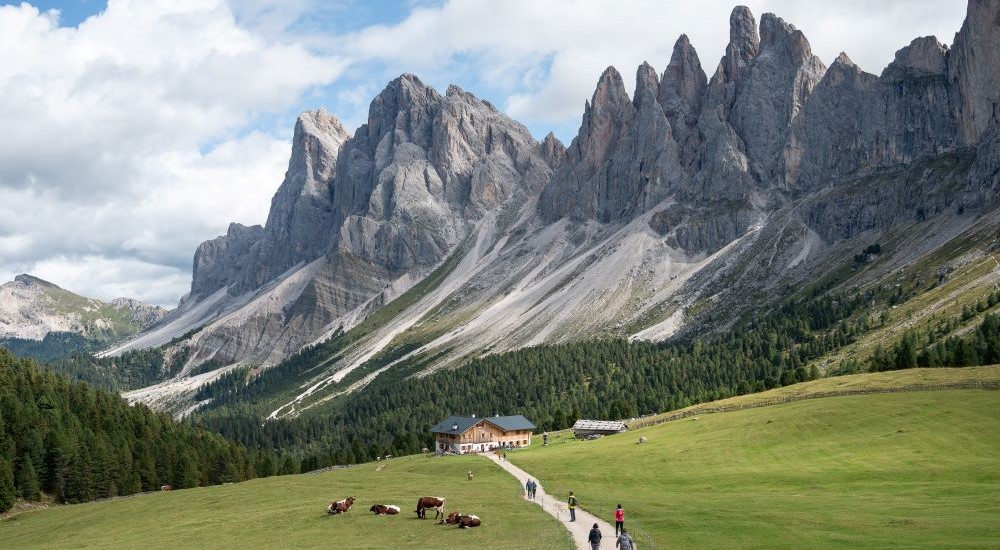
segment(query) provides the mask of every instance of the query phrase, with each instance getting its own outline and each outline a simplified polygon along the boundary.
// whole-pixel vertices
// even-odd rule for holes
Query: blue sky
[[[453,83],[489,101],[525,125],[538,140],[551,130],[567,145],[577,131],[584,105],[605,67],[617,66],[631,91],[636,67],[646,60],[662,72],[678,35],[687,33],[709,75],[714,71],[728,41],[728,15],[737,2],[726,0],[506,0],[374,1],[352,0],[34,0],[26,3],[0,1],[0,118],[6,125],[0,136],[0,283],[26,271],[85,295],[106,299],[124,295],[173,306],[190,285],[192,254],[199,243],[222,233],[232,220],[249,225],[265,222],[270,199],[284,176],[296,114],[307,109],[326,108],[352,130],[366,119],[369,102],[392,78],[409,71],[442,92]],[[745,0],[757,17],[770,10],[801,29],[827,65],[843,50],[865,70],[878,74],[912,38],[932,34],[948,45],[964,19],[966,0]]]

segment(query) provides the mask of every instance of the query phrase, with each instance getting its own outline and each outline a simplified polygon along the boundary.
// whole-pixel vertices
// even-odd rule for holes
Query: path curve
[[[601,549],[615,549],[614,526],[578,506],[576,512],[576,522],[570,522],[568,508],[565,501],[547,494],[539,482],[534,502],[562,523],[570,532],[576,546],[579,550],[592,550],[588,541],[589,531],[596,522],[603,536]],[[505,460],[500,460],[495,454],[489,453],[484,455],[516,478],[523,490],[528,479],[534,479],[537,483],[538,479],[516,466]]]

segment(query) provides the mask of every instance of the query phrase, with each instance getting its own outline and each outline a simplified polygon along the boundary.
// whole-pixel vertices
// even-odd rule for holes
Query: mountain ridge
[[[774,14],[763,14],[759,24],[747,7],[736,7],[730,18],[730,43],[710,78],[686,36],[679,37],[662,77],[646,62],[638,68],[636,91],[630,99],[617,69],[605,70],[585,108],[578,136],[565,148],[551,134],[538,144],[522,125],[454,85],[443,96],[409,73],[396,78],[372,102],[367,121],[350,137],[335,118],[319,110],[299,116],[289,168],[264,227],[231,226],[228,234],[198,247],[191,294],[171,316],[145,334],[105,353],[166,344],[189,359],[175,380],[134,397],[155,400],[190,393],[189,373],[203,363],[269,368],[304,347],[338,334],[351,334],[349,346],[330,360],[299,397],[335,387],[361,365],[377,361],[380,371],[419,357],[435,356],[428,369],[441,368],[481,354],[610,335],[659,340],[706,324],[706,311],[724,311],[730,320],[757,297],[765,304],[786,287],[799,287],[829,272],[861,246],[903,231],[927,237],[926,254],[971,228],[988,240],[989,222],[975,217],[995,209],[1000,153],[999,91],[992,83],[1000,64],[994,53],[1000,7],[994,2],[971,0],[966,21],[950,50],[932,37],[919,38],[902,48],[880,77],[862,72],[844,53],[828,68],[814,55],[803,33]],[[406,294],[433,272],[437,282],[380,326],[358,328],[363,320]]]

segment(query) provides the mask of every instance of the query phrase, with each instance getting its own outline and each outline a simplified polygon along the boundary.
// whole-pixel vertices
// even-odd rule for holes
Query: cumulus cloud
[[[0,7],[0,120],[5,121],[0,140],[0,272],[6,280],[18,272],[48,273],[61,285],[60,274],[79,285],[69,289],[100,298],[116,297],[123,288],[135,288],[134,297],[173,304],[189,284],[193,248],[201,241],[223,231],[230,220],[260,224],[288,161],[288,135],[268,136],[251,130],[257,118],[283,112],[292,122],[302,94],[333,81],[344,70],[344,61],[332,54],[319,55],[299,44],[268,39],[239,25],[228,5],[218,0],[112,0],[105,11],[74,27],[59,27],[57,11],[42,12],[28,4]],[[125,283],[145,279],[151,274],[162,274],[155,288]]]

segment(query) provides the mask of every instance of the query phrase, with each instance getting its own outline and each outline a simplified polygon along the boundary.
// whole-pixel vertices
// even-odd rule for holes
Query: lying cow
[[[441,525],[456,525],[458,522],[458,516],[462,514],[459,512],[452,512],[445,518],[441,520],[438,524]]]
[[[376,515],[397,515],[400,511],[400,507],[395,505],[391,505],[373,504],[369,511],[373,512]]]
[[[456,525],[460,528],[466,528],[477,527],[481,525],[481,521],[479,517],[474,515],[466,515],[459,512],[453,512],[440,522],[438,524]]]
[[[435,509],[435,519],[437,519],[444,516],[444,510],[445,498],[441,497],[423,497],[418,500],[416,511],[418,518],[425,519],[427,509]]]
[[[351,507],[355,501],[355,497],[349,497],[340,501],[332,502],[328,508],[328,513],[333,515],[340,514],[347,512]]]

